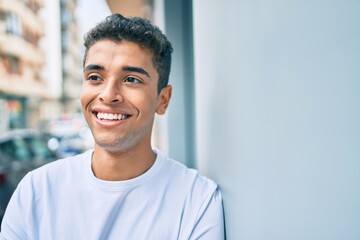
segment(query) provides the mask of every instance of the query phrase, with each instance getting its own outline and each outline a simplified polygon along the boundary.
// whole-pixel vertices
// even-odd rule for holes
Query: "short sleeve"
[[[223,208],[222,196],[218,187],[211,196],[203,203],[198,215],[197,221],[192,232],[190,239],[193,240],[221,240],[225,239],[224,213]]]
[[[28,173],[21,181],[16,189],[13,194],[6,209],[4,217],[2,221],[0,236],[0,239],[14,240],[27,239],[26,224],[26,220],[28,213],[28,209],[30,192],[31,188],[30,173]]]

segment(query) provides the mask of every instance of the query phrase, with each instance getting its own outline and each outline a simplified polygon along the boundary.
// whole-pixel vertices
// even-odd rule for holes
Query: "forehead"
[[[127,40],[117,41],[107,39],[99,40],[90,46],[85,57],[85,63],[90,57],[91,59],[104,57],[106,58],[110,57],[114,58],[115,57],[122,58],[120,57],[138,56],[138,60],[146,60],[152,62],[153,58],[151,51],[134,42],[128,41]]]

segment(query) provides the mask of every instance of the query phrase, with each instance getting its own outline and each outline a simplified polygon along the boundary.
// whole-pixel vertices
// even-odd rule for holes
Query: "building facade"
[[[82,51],[75,14],[76,6],[76,0],[47,1],[39,0],[0,0],[0,132],[15,128],[35,127],[40,121],[53,118],[63,113],[76,112],[80,111],[78,100],[82,79],[81,71],[82,67]]]
[[[124,15],[124,16],[135,17],[139,17],[146,18],[150,20],[152,20],[154,11],[153,10],[154,1],[152,0],[125,0],[121,1],[113,0],[107,0],[107,3],[111,12],[114,13],[120,13]]]
[[[61,29],[61,44],[62,66],[62,89],[61,102],[63,106],[63,113],[69,113],[78,112],[82,109],[79,104],[79,98],[82,82],[82,54],[83,56],[82,40],[79,36],[79,30],[75,13],[77,2],[76,0],[60,0]]]
[[[44,55],[38,44],[44,33],[43,26],[39,17],[37,14],[42,7],[42,0],[1,0],[0,3],[0,122],[0,131],[4,131],[11,128],[27,127],[26,126],[30,118],[38,115],[38,110],[36,106],[41,99],[50,97],[48,94],[48,89],[46,84],[40,73],[44,62]]]

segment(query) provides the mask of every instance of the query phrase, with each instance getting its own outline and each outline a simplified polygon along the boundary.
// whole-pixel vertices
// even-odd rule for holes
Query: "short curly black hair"
[[[84,66],[88,52],[92,45],[101,40],[108,39],[117,43],[123,40],[134,42],[147,49],[153,54],[153,64],[159,75],[158,89],[158,93],[160,93],[161,89],[168,85],[171,63],[171,55],[173,51],[172,45],[158,27],[154,25],[149,21],[145,19],[137,17],[127,18],[119,14],[112,14],[103,21],[98,24],[84,35],[84,41],[85,51],[83,63]]]

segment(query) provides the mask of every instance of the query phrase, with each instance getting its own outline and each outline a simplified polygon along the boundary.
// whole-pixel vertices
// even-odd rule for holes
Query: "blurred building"
[[[44,1],[44,7],[41,13],[43,22],[45,27],[45,34],[41,45],[44,50],[46,61],[42,74],[48,81],[50,88],[49,90],[53,98],[46,101],[41,104],[41,120],[52,120],[64,114],[71,113],[75,113],[80,111],[79,97],[82,80],[82,59],[83,49],[79,38],[80,32],[75,14],[77,4],[77,0],[67,0],[51,1]]]
[[[108,5],[112,13],[120,13],[124,15],[125,16],[129,16],[134,17],[134,16],[146,18],[152,20],[153,18],[153,0],[125,0],[121,1],[115,0],[107,0]]]
[[[79,103],[79,97],[82,81],[82,62],[83,48],[81,48],[81,40],[79,37],[79,30],[76,19],[75,12],[77,4],[77,0],[60,0],[61,26],[61,42],[62,64],[62,92],[61,101],[63,105],[63,112],[68,113],[77,112],[81,110]]]
[[[9,128],[25,127],[29,117],[38,115],[37,103],[42,99],[48,97],[48,89],[46,84],[40,74],[41,69],[44,63],[44,56],[42,51],[39,46],[39,41],[44,33],[44,29],[39,17],[38,13],[42,6],[42,0],[1,0],[0,3],[0,132]]]
[[[33,127],[41,120],[52,118],[62,113],[79,111],[78,99],[81,86],[82,50],[80,46],[76,21],[74,14],[76,7],[76,0],[47,1],[41,0],[0,0],[0,132],[13,128]]]

